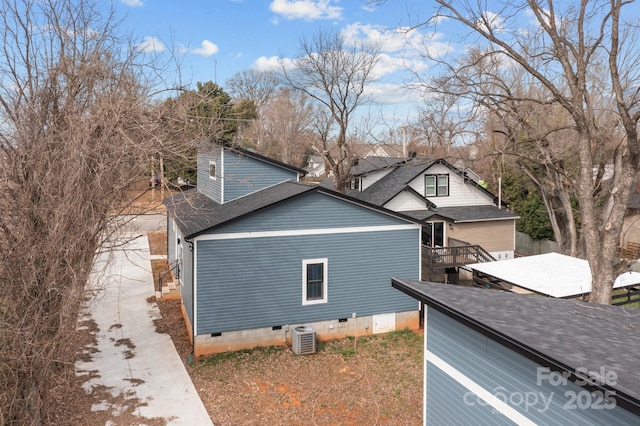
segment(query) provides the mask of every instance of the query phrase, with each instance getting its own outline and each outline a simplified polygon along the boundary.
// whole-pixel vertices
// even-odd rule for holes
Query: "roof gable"
[[[412,208],[406,208],[412,206],[421,206],[418,208],[435,208],[436,206],[429,200],[423,196],[410,186],[405,186],[401,191],[386,202],[383,205],[387,208],[398,211],[413,210]]]

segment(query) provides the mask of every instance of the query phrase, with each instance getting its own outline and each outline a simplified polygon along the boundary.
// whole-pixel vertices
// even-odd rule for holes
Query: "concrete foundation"
[[[287,324],[275,327],[269,327],[246,330],[224,332],[219,335],[198,335],[195,339],[195,357],[224,352],[255,348],[259,346],[292,346],[292,331],[295,327],[303,325],[313,328],[319,341],[325,341],[342,338],[349,336],[361,336],[372,335],[374,328],[374,315],[365,317],[348,318],[341,320],[337,319],[333,320],[300,324]],[[419,327],[419,311],[414,311],[395,313],[395,330],[410,329],[416,331]]]

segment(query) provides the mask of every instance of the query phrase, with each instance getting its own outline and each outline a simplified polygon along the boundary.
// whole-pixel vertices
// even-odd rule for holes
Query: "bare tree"
[[[233,76],[227,80],[226,85],[230,95],[235,99],[239,99],[252,101],[259,110],[264,105],[268,103],[271,97],[276,91],[280,82],[272,72],[266,71],[259,71],[252,69],[236,72]]]
[[[485,167],[485,172],[491,173],[494,183],[501,180],[505,169],[518,170],[527,176],[540,193],[550,219],[556,241],[561,252],[575,256],[579,255],[579,236],[577,230],[578,217],[574,213],[572,202],[575,198],[574,177],[577,171],[577,163],[575,155],[576,143],[571,120],[566,111],[558,106],[544,102],[546,93],[518,68],[504,67],[500,60],[490,50],[470,49],[469,53],[453,66],[446,84],[437,86],[446,88],[447,93],[472,102],[480,108],[485,119],[485,137],[477,139],[474,145],[477,152],[482,151],[481,156],[490,166]]]
[[[338,191],[345,192],[349,186],[352,155],[347,141],[350,122],[356,109],[367,100],[364,94],[366,85],[374,80],[373,72],[378,60],[379,50],[378,46],[365,43],[349,46],[342,35],[334,32],[328,33],[318,30],[311,39],[302,39],[300,43],[300,54],[293,60],[294,65],[289,69],[284,63],[280,69],[283,80],[293,88],[306,94],[324,108],[338,130],[335,139],[335,150],[329,150],[329,135],[325,133],[320,134],[323,145],[318,151],[325,159],[333,176],[335,186]],[[324,132],[332,128],[324,123],[321,127]]]
[[[625,212],[633,181],[640,168],[640,145],[638,141],[637,128],[640,112],[637,107],[640,79],[635,65],[639,59],[637,45],[638,27],[621,20],[621,13],[629,4],[620,0],[583,0],[576,4],[558,3],[551,1],[508,1],[493,3],[491,12],[480,3],[437,1],[440,6],[438,19],[445,17],[461,23],[480,39],[468,42],[486,45],[485,55],[496,57],[504,69],[519,68],[540,88],[536,98],[518,99],[562,109],[570,121],[571,140],[575,140],[576,174],[572,175],[560,162],[549,162],[565,177],[562,184],[573,182],[580,210],[580,231],[585,243],[585,256],[590,265],[593,279],[592,302],[610,303],[612,287],[615,276],[615,264]],[[498,105],[508,100],[509,91],[495,92],[485,93],[485,101]],[[614,118],[617,132],[608,135],[602,131],[606,126],[602,119],[610,116],[599,111],[609,109]],[[614,166],[612,175],[603,188],[601,176],[606,164]],[[535,18],[535,25],[529,27],[522,19],[525,10]],[[601,149],[611,144],[613,149]],[[549,118],[553,110],[546,110]]]
[[[4,210],[0,218],[0,418],[0,424],[48,424],[49,393],[53,377],[67,371],[73,360],[65,358],[65,348],[76,327],[79,311],[97,250],[103,249],[115,230],[124,190],[131,181],[146,174],[149,159],[165,138],[155,133],[158,129],[157,114],[147,103],[150,95],[142,82],[137,52],[128,39],[120,38],[113,11],[101,4],[77,0],[1,0],[2,37],[0,44],[0,202]]]
[[[454,91],[451,80],[445,78],[436,78],[431,82],[425,85],[427,92],[424,103],[419,109],[419,122],[415,125],[423,130],[422,144],[426,145],[426,151],[430,157],[437,156],[448,158],[452,153],[453,146],[466,144],[473,141],[477,138],[478,111],[473,104],[465,103],[465,98]]]
[[[254,140],[253,144],[259,153],[299,167],[313,140],[311,124],[312,114],[312,106],[305,94],[285,88],[280,90],[277,94],[272,95],[271,99],[262,107],[259,119],[255,121],[249,130],[245,133],[245,137]]]

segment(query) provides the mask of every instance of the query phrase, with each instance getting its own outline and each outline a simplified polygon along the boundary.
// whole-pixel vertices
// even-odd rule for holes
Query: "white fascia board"
[[[507,221],[512,220],[514,221],[521,218],[518,216],[510,218],[492,218],[484,219],[464,220],[453,220],[453,223],[471,223],[482,222],[503,221]]]
[[[486,389],[471,379],[439,357],[425,348],[425,361],[432,364],[475,395],[496,411],[518,425],[534,426],[537,424],[519,412],[499,398],[490,391]]]
[[[373,226],[359,227],[331,228],[324,228],[293,230],[271,231],[248,232],[209,234],[200,235],[194,238],[195,241],[217,240],[240,239],[258,238],[279,237],[287,237],[321,235],[360,233],[379,232],[405,230],[421,230],[420,224],[405,224],[403,225]]]

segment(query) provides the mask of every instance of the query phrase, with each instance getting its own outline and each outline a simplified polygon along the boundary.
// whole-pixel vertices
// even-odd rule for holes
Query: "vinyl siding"
[[[207,153],[199,153],[197,160],[197,190],[219,203],[223,202],[222,176],[224,172],[224,167],[222,159],[222,147],[217,146]],[[209,173],[209,166],[211,160],[216,162],[218,178],[215,180],[211,179]]]
[[[227,240],[197,241],[198,261],[197,266],[198,288],[197,308],[198,316],[198,334],[239,330],[350,317],[354,311],[359,316],[416,310],[415,300],[391,287],[389,281],[391,276],[418,277],[419,272],[418,229],[394,231],[285,237],[273,237]],[[302,306],[302,260],[328,258],[328,303]]]
[[[366,175],[360,176],[362,188],[360,189],[363,191],[396,169],[393,167],[389,167],[389,168],[372,172]],[[365,162],[366,160],[360,160]]]
[[[538,384],[538,365],[532,361],[433,309],[429,308],[427,312],[427,350],[438,356],[465,376],[505,402],[519,413],[539,424],[578,425],[595,425],[599,424],[618,425],[637,423],[637,417],[620,407],[612,409],[566,409],[565,404],[572,402],[567,392],[580,394],[584,392],[583,388],[571,382],[553,387],[547,379]],[[464,395],[469,391],[461,390],[459,384],[437,367],[428,362],[426,375],[427,385],[427,424],[445,424],[462,424],[455,419],[462,419],[470,409],[468,396],[465,403]],[[528,395],[542,395],[551,402],[546,409],[540,396],[537,405],[519,404],[520,396]],[[487,417],[486,411],[478,410],[481,421],[474,421],[473,424],[498,424],[499,418]]]
[[[395,211],[400,211],[423,210],[427,209],[425,200],[420,198],[414,193],[407,191],[402,191],[383,206],[386,208]]]
[[[244,196],[265,188],[288,180],[296,182],[298,176],[296,172],[271,164],[238,154],[234,152],[224,151],[224,195],[223,202],[228,202],[239,197]]]
[[[428,387],[425,401],[426,407],[426,425],[490,425],[495,426],[516,424],[497,412],[488,404],[478,403],[479,399],[469,395],[469,390],[454,380],[441,370],[428,362],[426,375],[428,382]]]
[[[274,206],[244,217],[228,225],[217,228],[215,233],[225,233],[294,230],[329,228],[339,227],[401,225],[407,224],[406,221],[327,195],[315,192],[311,192]]]
[[[453,229],[447,230],[447,237],[456,239],[479,245],[489,252],[511,251],[515,250],[515,220],[490,221],[459,223],[453,224]]]
[[[426,197],[432,202],[439,207],[469,206],[480,205],[493,205],[493,198],[481,191],[472,183],[465,183],[463,178],[446,166],[439,164],[435,164],[423,173],[411,181],[409,185],[420,194],[425,194],[425,175],[438,174],[449,174],[449,195],[438,197]]]

